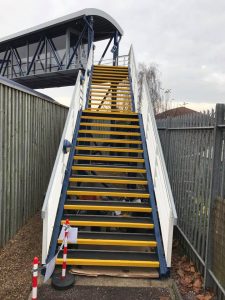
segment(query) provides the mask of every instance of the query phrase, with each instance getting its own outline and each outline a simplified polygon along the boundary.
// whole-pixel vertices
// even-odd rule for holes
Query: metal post
[[[69,62],[70,56],[70,31],[69,27],[66,31],[66,55],[65,64],[66,66]]]
[[[118,40],[118,36],[119,34],[117,30],[116,29],[114,36],[114,43],[112,51],[113,53],[113,65],[116,66],[118,65],[118,47],[119,45]]]
[[[89,16],[91,17],[88,17],[88,22],[89,26],[88,27],[88,54],[89,54],[93,40],[94,36],[93,31],[93,16]]]
[[[212,265],[212,241],[213,231],[212,233],[213,225],[212,214],[214,207],[216,197],[218,197],[220,193],[221,175],[221,157],[223,138],[223,130],[217,125],[222,125],[224,122],[224,116],[225,108],[224,104],[216,104],[216,111],[214,131],[213,155],[212,166],[212,174],[210,190],[210,198],[208,218],[207,238],[206,241],[206,257],[205,261],[204,280],[204,287],[207,288],[211,286],[211,280],[209,271]]]

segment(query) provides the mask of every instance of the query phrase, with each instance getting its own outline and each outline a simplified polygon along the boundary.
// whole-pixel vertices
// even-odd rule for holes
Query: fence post
[[[171,132],[170,128],[171,126],[171,117],[167,117],[166,122],[166,127],[165,131],[166,130],[165,139],[164,150],[163,148],[165,155],[164,157],[166,164],[168,170],[169,165],[169,161],[170,147],[170,140]]]
[[[223,131],[218,125],[224,124],[224,118],[225,104],[216,104],[215,120],[214,131],[213,153],[212,162],[212,173],[210,191],[209,207],[208,218],[207,237],[206,242],[206,251],[204,277],[204,287],[207,288],[211,286],[211,280],[209,272],[211,268],[212,262],[212,247],[213,225],[212,215],[214,207],[216,197],[218,197],[220,193],[221,175],[221,159],[222,151],[223,135]]]

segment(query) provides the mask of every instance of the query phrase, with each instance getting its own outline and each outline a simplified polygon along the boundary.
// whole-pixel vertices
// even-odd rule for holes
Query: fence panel
[[[208,287],[213,287],[217,294],[219,299],[225,299],[225,284],[224,280],[225,276],[225,258],[224,254],[225,244],[225,158],[225,149],[224,145],[225,137],[225,128],[224,124],[225,116],[225,105],[218,104],[215,113],[213,110],[209,112],[197,113],[160,120],[156,120],[172,189],[177,211],[178,217],[177,227],[178,231],[178,236],[192,258],[204,276],[205,284]]]
[[[68,109],[63,106],[53,102],[50,98],[20,85],[1,79],[0,82],[0,248],[4,246],[9,239],[13,237],[20,227],[41,207],[55,158]]]

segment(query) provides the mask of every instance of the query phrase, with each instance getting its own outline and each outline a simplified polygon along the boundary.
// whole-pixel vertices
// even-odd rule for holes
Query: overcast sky
[[[172,91],[171,96],[177,102],[189,102],[188,107],[207,108],[218,102],[225,103],[225,0],[159,0],[111,0],[84,0],[80,1],[72,0],[23,0],[17,1],[7,0],[0,0],[0,38],[5,36],[52,19],[86,8],[94,7],[103,10],[111,15],[120,24],[124,31],[124,36],[121,42],[120,54],[127,54],[131,43],[134,47],[137,62],[155,63],[159,66],[163,87]],[[48,92],[54,97],[63,100],[70,96],[71,89],[56,90]]]

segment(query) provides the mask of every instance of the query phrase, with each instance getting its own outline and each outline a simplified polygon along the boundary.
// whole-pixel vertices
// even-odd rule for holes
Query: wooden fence
[[[165,119],[157,120],[157,124],[175,202],[178,216],[177,228],[179,238],[184,245],[188,253],[204,276],[205,286],[213,288],[219,299],[225,299],[225,188],[225,104],[216,104],[216,111],[205,112]]]
[[[51,173],[65,121],[67,114],[68,108],[53,102],[51,98],[8,80],[0,78],[0,248],[4,246],[9,239],[13,237],[20,227],[41,208]]]

